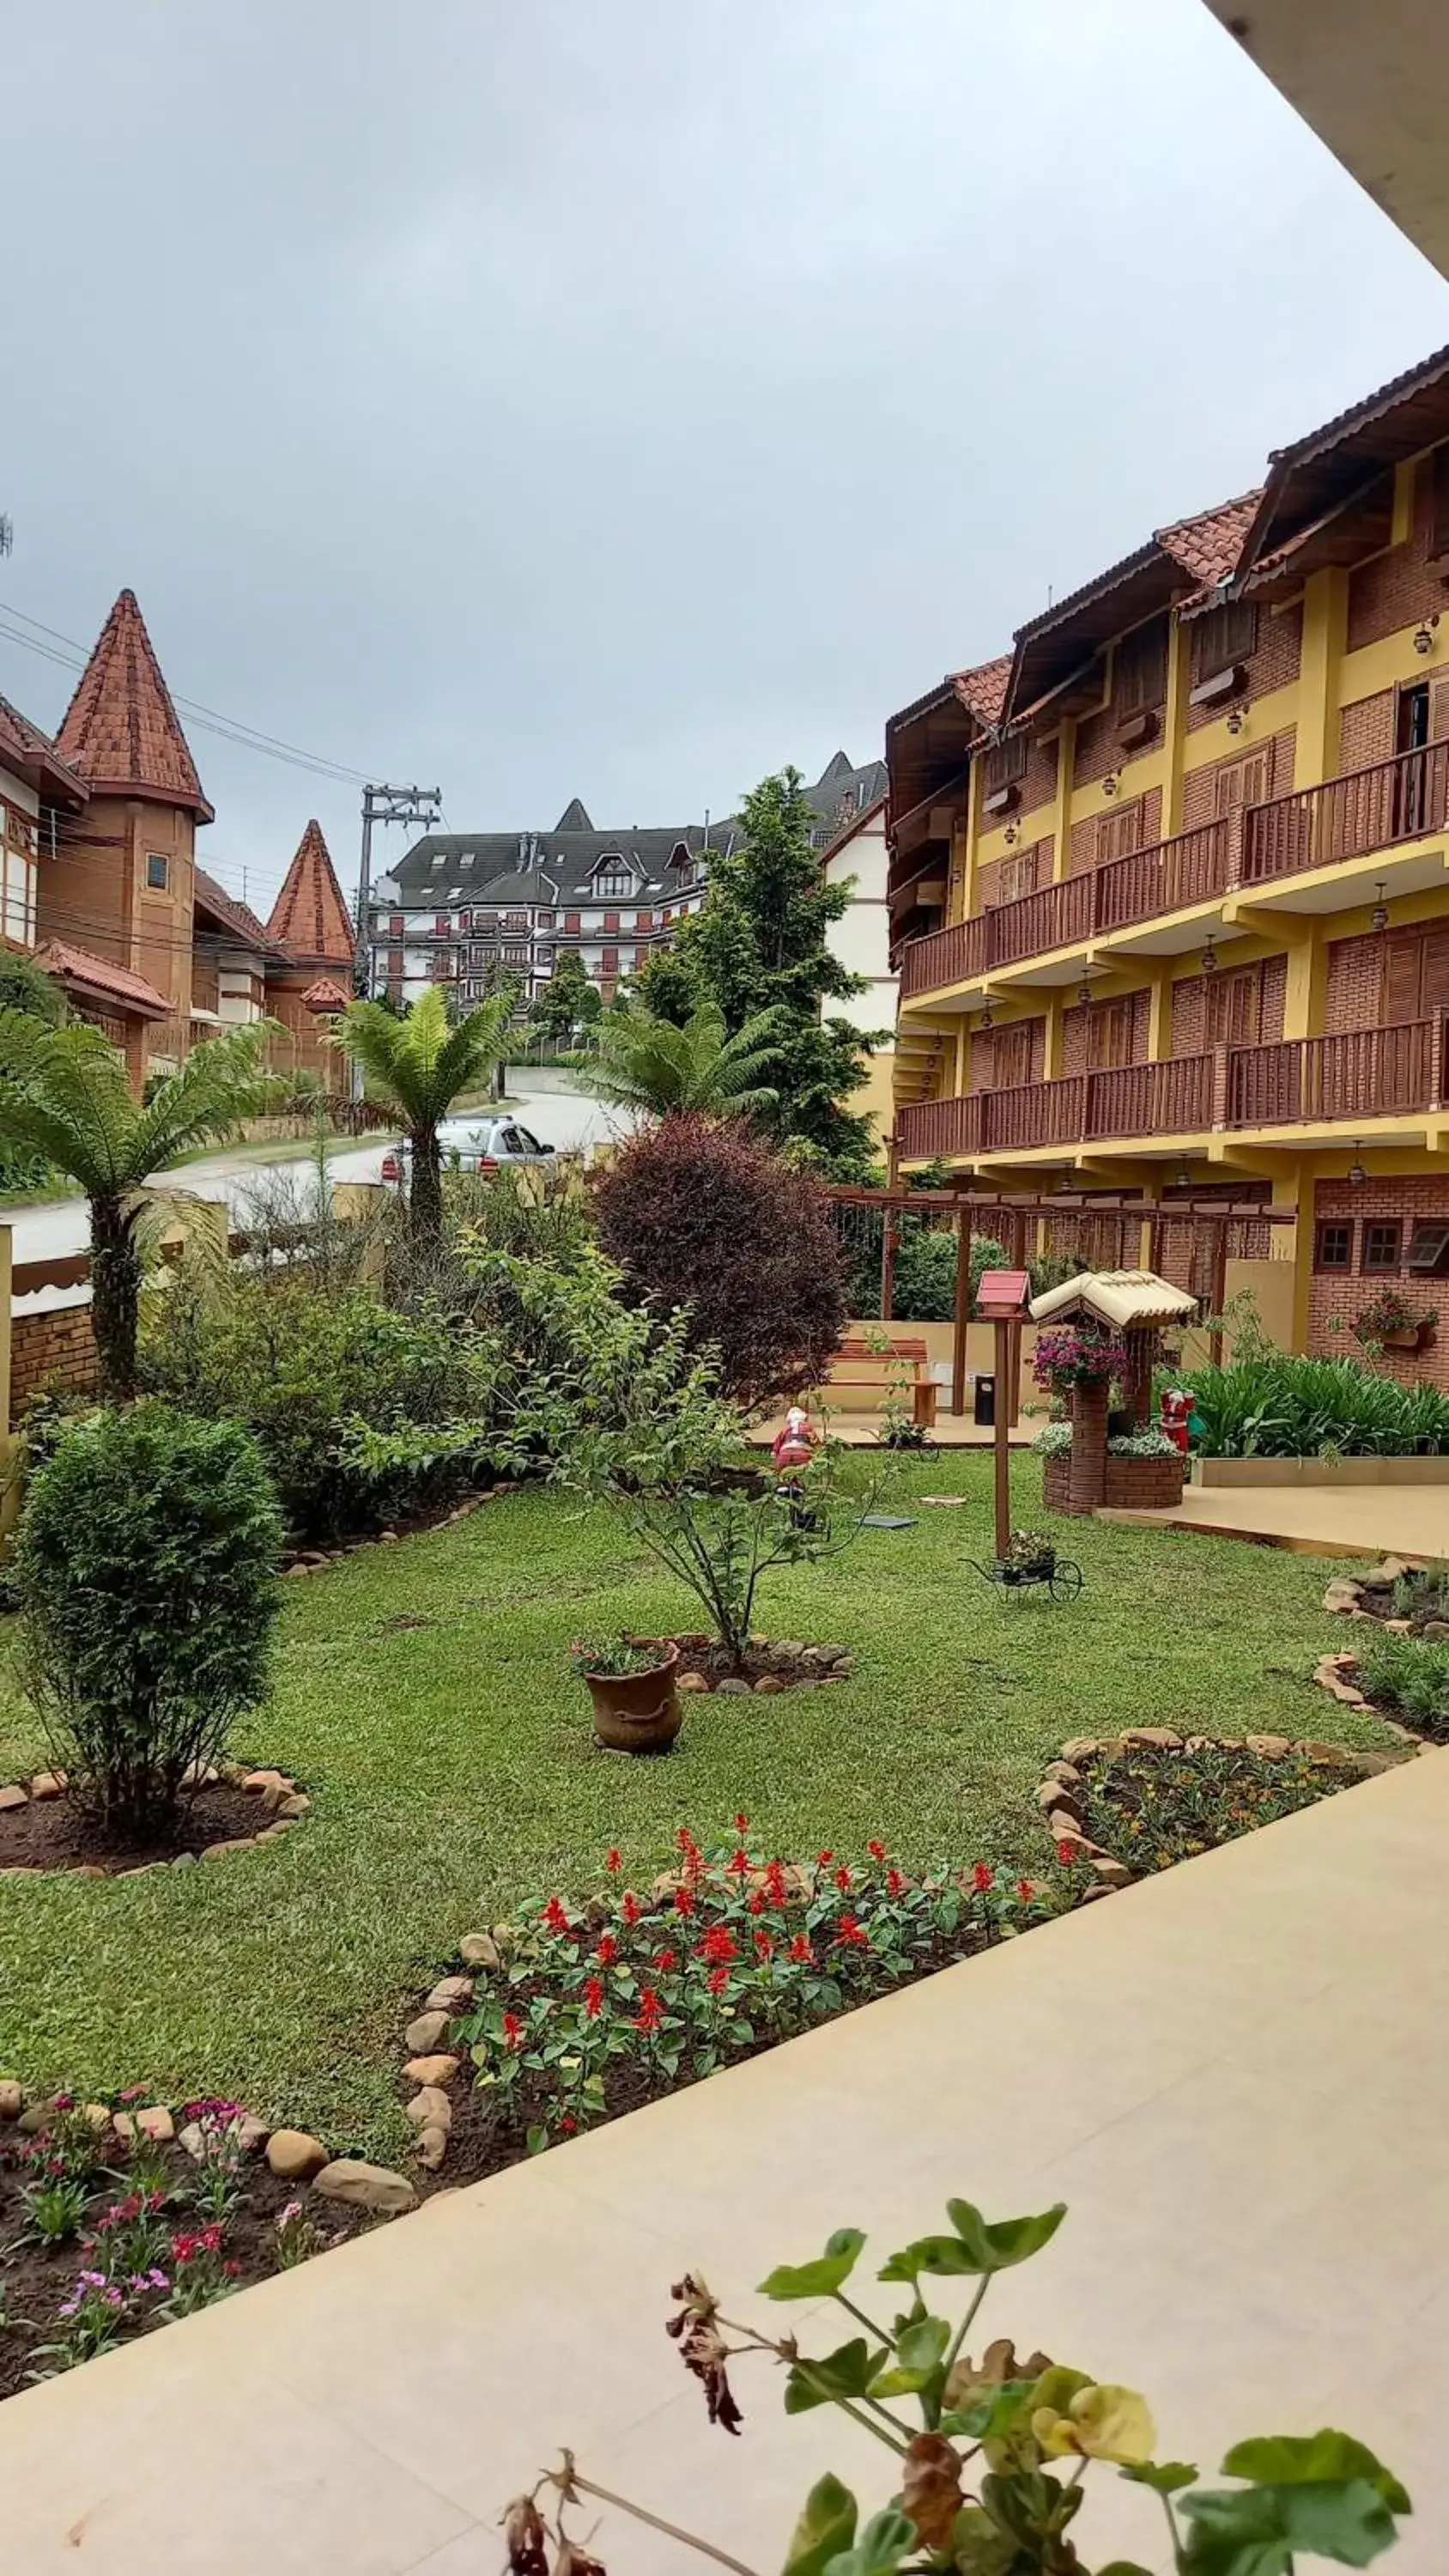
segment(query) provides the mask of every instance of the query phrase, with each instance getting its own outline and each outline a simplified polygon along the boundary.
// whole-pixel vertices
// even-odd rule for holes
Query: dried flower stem
[[[737,2576],[757,2576],[757,2571],[709,2542],[579,2474],[571,2452],[564,2450],[561,2470],[544,2474],[565,2502],[584,2495],[621,2511],[644,2524],[685,2545]]]

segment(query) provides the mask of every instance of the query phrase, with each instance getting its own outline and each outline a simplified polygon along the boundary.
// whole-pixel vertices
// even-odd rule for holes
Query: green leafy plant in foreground
[[[1244,2440],[1221,2463],[1233,2487],[1202,2487],[1195,2465],[1156,2459],[1156,2427],[1142,2395],[997,2339],[974,2361],[967,2342],[994,2276],[1031,2258],[1056,2236],[1065,2206],[991,2223],[969,2201],[947,2202],[947,2229],[912,2241],[884,2261],[876,2277],[902,2300],[886,2322],[849,2290],[867,2240],[858,2228],[838,2229],[815,2258],[774,2269],[759,2288],[774,2303],[838,2304],[853,2329],[846,2341],[820,2356],[803,2352],[798,2336],[731,2323],[701,2278],[685,2276],[667,2329],[704,2391],[711,2424],[738,2435],[744,2419],[730,2383],[730,2363],[742,2354],[765,2353],[785,2368],[786,2414],[836,2405],[894,2456],[897,2487],[885,2506],[864,2518],[857,2497],[831,2473],[811,2489],[790,2542],[781,2576],[1090,2576],[1073,2529],[1086,2499],[1085,2473],[1099,2465],[1155,2494],[1167,2527],[1175,2576],[1288,2576],[1309,2560],[1363,2568],[1392,2546],[1411,2501],[1398,2479],[1361,2443],[1338,2430]],[[756,2576],[745,2563],[581,2477],[567,2451],[561,2467],[510,2506],[503,2526],[513,2576],[605,2576],[604,2565],[565,2534],[563,2509],[584,2498],[616,2505],[741,2576]],[[932,2308],[936,2283],[969,2283],[964,2311],[955,2321]],[[1096,2563],[1096,2576],[1152,2576],[1145,2564],[1119,2557]],[[557,2498],[551,2522],[538,2505],[547,2489]]]

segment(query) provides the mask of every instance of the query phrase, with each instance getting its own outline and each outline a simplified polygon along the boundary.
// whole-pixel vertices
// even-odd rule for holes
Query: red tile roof
[[[190,809],[200,822],[214,819],[134,595],[128,588],[117,598],[70,703],[57,738],[57,748],[96,791],[144,791],[153,798]]]
[[[279,944],[271,936],[257,914],[247,905],[229,895],[215,879],[198,867],[195,871],[195,897],[198,910],[203,911],[219,926],[233,930],[244,943],[265,950],[275,949]]]
[[[334,977],[323,975],[314,981],[301,996],[303,1006],[313,1012],[336,1012],[345,1009],[353,998],[351,991],[344,990]]]
[[[85,783],[59,754],[51,738],[4,698],[0,696],[0,765],[50,797],[69,798],[79,805],[89,793]]]
[[[297,956],[351,966],[355,951],[354,927],[318,820],[309,820],[266,927],[271,937],[285,942]]]
[[[1007,654],[955,675],[956,693],[971,712],[983,723],[994,724],[1000,719],[1013,664],[1013,655]]]
[[[1156,542],[1177,561],[1194,580],[1204,586],[1213,586],[1229,578],[1236,568],[1242,547],[1262,496],[1260,489],[1255,489],[1221,506],[1156,531]]]
[[[76,991],[83,997],[106,1001],[145,1018],[166,1018],[171,1006],[150,982],[142,976],[61,941],[51,940],[37,951],[38,962],[68,988]]]

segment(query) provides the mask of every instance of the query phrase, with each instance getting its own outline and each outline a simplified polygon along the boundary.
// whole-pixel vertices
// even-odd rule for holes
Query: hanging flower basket
[[[1068,1326],[1040,1332],[1034,1360],[1035,1385],[1056,1395],[1067,1395],[1079,1388],[1102,1386],[1126,1369],[1126,1353],[1123,1344],[1111,1335],[1086,1327]]]

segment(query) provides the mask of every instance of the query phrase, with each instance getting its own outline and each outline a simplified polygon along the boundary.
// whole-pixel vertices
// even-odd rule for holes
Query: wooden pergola
[[[882,1219],[880,1312],[884,1323],[893,1320],[896,1264],[904,1215],[953,1219],[957,1241],[950,1413],[959,1417],[966,1412],[967,1331],[970,1320],[970,1251],[972,1234],[989,1234],[1002,1243],[1010,1268],[1025,1268],[1035,1251],[1035,1231],[1038,1223],[1079,1217],[1084,1221],[1110,1220],[1140,1229],[1133,1267],[1160,1272],[1164,1229],[1186,1223],[1206,1233],[1210,1247],[1210,1278],[1204,1301],[1210,1314],[1219,1315],[1225,1303],[1229,1229],[1246,1224],[1282,1225],[1295,1223],[1294,1212],[1253,1201],[1192,1200],[1150,1201],[1124,1193],[1062,1192],[1050,1195],[983,1191],[967,1185],[935,1189],[874,1188],[832,1185],[827,1193],[834,1204],[875,1211]],[[1013,1327],[1009,1384],[997,1392],[1016,1421],[1021,1328]],[[1221,1334],[1211,1335],[1213,1361],[1221,1361]]]

